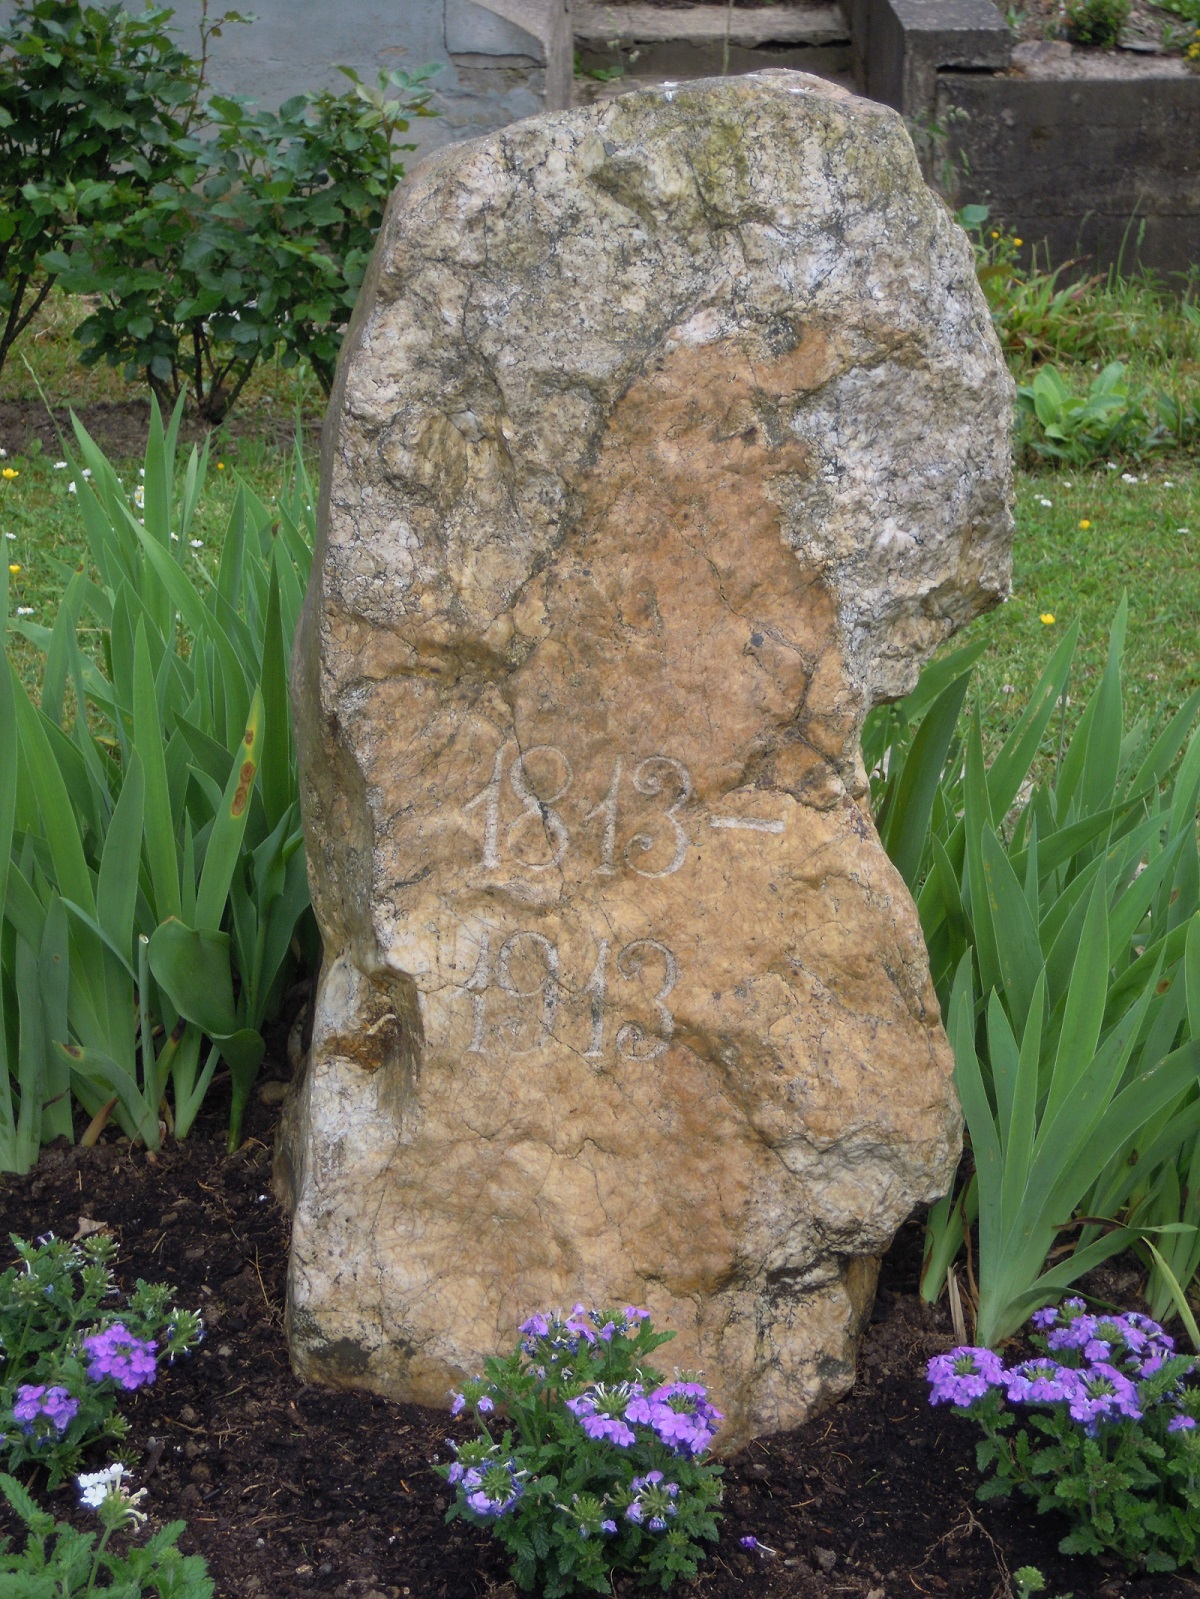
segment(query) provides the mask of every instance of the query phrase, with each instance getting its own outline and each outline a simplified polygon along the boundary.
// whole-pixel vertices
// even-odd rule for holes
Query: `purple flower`
[[[479,1412],[486,1413],[492,1412],[495,1408],[494,1401],[489,1397],[485,1395],[478,1399],[476,1407]]]
[[[1055,1325],[1058,1320],[1059,1312],[1057,1307],[1046,1307],[1034,1313],[1031,1319],[1034,1326],[1043,1331]]]
[[[450,1414],[455,1417],[459,1415],[465,1407],[466,1403],[465,1396],[460,1392],[456,1392],[452,1393],[452,1400],[450,1408]]]
[[[661,1440],[680,1454],[697,1456],[704,1452],[714,1437],[717,1425],[724,1415],[708,1402],[706,1389],[703,1384],[679,1381],[661,1385],[648,1396],[638,1394],[625,1409],[625,1419],[652,1427]]]
[[[678,1484],[664,1479],[664,1474],[658,1470],[652,1470],[643,1476],[633,1478],[629,1488],[635,1496],[625,1512],[626,1518],[639,1525],[648,1517],[646,1524],[650,1531],[662,1531],[679,1510],[675,1502],[679,1491]]]
[[[1116,1419],[1122,1416],[1135,1420],[1140,1419],[1142,1415],[1133,1383],[1113,1367],[1104,1363],[1097,1363],[1091,1370],[1078,1372],[1079,1386],[1069,1400],[1069,1408],[1072,1418],[1084,1424],[1089,1437],[1097,1433],[1099,1420]]]
[[[1079,1374],[1072,1368],[1064,1367],[1047,1358],[1029,1360],[1007,1372],[1005,1376],[1007,1397],[1011,1403],[1055,1403],[1071,1397],[1078,1386]]]
[[[649,1319],[650,1314],[649,1310],[627,1305],[622,1311],[622,1315],[626,1323],[640,1322]]]
[[[477,1515],[488,1520],[498,1520],[515,1508],[525,1490],[512,1460],[468,1468],[461,1479],[460,1490],[464,1496],[466,1505]]]
[[[605,1519],[600,1524],[600,1530],[606,1534],[613,1535],[617,1533],[618,1529],[616,1521],[611,1519]]]
[[[756,1537],[752,1535],[740,1537],[739,1542],[742,1547],[752,1550],[758,1548],[758,1541]]]
[[[156,1375],[155,1351],[158,1343],[139,1339],[118,1323],[83,1340],[83,1349],[89,1358],[88,1375],[93,1381],[112,1380],[128,1391],[154,1382]]]
[[[1003,1364],[998,1356],[990,1349],[968,1346],[961,1346],[945,1354],[933,1357],[927,1365],[927,1378],[931,1386],[930,1405],[946,1402],[966,1408],[982,1397],[993,1387],[1001,1386],[1005,1380]]]
[[[545,1314],[537,1313],[530,1317],[520,1325],[519,1330],[532,1337],[547,1337],[551,1327],[551,1321]]]
[[[622,1418],[620,1412],[626,1408],[631,1396],[640,1394],[640,1385],[621,1385],[613,1390],[597,1384],[591,1390],[565,1401],[567,1407],[580,1423],[587,1436],[595,1440],[610,1442],[618,1448],[628,1448],[636,1442],[635,1434]]]
[[[14,1419],[22,1424],[25,1431],[30,1434],[38,1417],[44,1417],[58,1433],[63,1433],[79,1410],[79,1401],[71,1396],[64,1386],[26,1385],[19,1386],[13,1410]]]
[[[1180,1413],[1173,1416],[1168,1425],[1168,1432],[1174,1433],[1190,1431],[1196,1428],[1197,1424],[1196,1419],[1186,1414]]]
[[[625,1517],[636,1524],[640,1524],[644,1517],[644,1508],[640,1500],[636,1499],[630,1503],[625,1512]]]

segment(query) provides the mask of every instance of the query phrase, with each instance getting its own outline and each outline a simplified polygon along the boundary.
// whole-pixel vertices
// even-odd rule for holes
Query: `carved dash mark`
[[[780,835],[785,832],[785,823],[781,820],[766,820],[754,818],[722,817],[710,817],[709,826],[715,829],[755,831]]]

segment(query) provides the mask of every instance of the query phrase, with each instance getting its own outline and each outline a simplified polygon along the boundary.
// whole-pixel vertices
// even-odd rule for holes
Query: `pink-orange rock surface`
[[[278,1167],[295,1212],[288,1327],[299,1371],[436,1405],[536,1308],[638,1302],[679,1335],[668,1356],[705,1373],[727,1418],[724,1447],[794,1424],[847,1388],[880,1254],[908,1211],[948,1185],[961,1138],[950,1063],[914,908],[873,829],[857,738],[869,705],[909,687],[929,651],[1008,588],[1010,388],[963,235],[924,184],[897,116],[803,75],[778,72],[630,94],[599,107],[542,117],[427,159],[394,197],[344,353],[325,437],[320,543],[293,667],[310,872],[326,952],[306,1073],[287,1113]]]

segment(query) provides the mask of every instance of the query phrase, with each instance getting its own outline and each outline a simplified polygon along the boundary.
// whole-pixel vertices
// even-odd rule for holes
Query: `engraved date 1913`
[[[675,1033],[675,1016],[667,1003],[679,980],[680,970],[675,954],[659,940],[641,937],[624,945],[613,954],[609,939],[598,939],[598,955],[586,980],[572,991],[586,1000],[584,1023],[588,1036],[575,1039],[566,1036],[563,998],[569,991],[561,971],[558,947],[540,932],[517,930],[494,947],[492,929],[483,930],[475,968],[465,986],[471,1005],[471,1038],[465,1053],[487,1055],[497,1046],[510,1055],[532,1054],[554,1040],[579,1051],[586,1060],[600,1063],[614,1047],[617,1055],[629,1060],[651,1060],[666,1051]],[[641,1020],[621,1016],[627,1003],[647,1013]]]

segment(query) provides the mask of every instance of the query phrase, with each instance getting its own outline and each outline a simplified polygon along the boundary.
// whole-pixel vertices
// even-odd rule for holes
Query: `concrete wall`
[[[1078,257],[1088,268],[1121,260],[1126,270],[1138,260],[1163,273],[1183,272],[1200,262],[1200,77],[1046,81],[947,74],[938,79],[938,118],[947,128],[947,153],[958,166],[953,203],[983,202],[1030,246],[1040,244],[1055,264]]]

